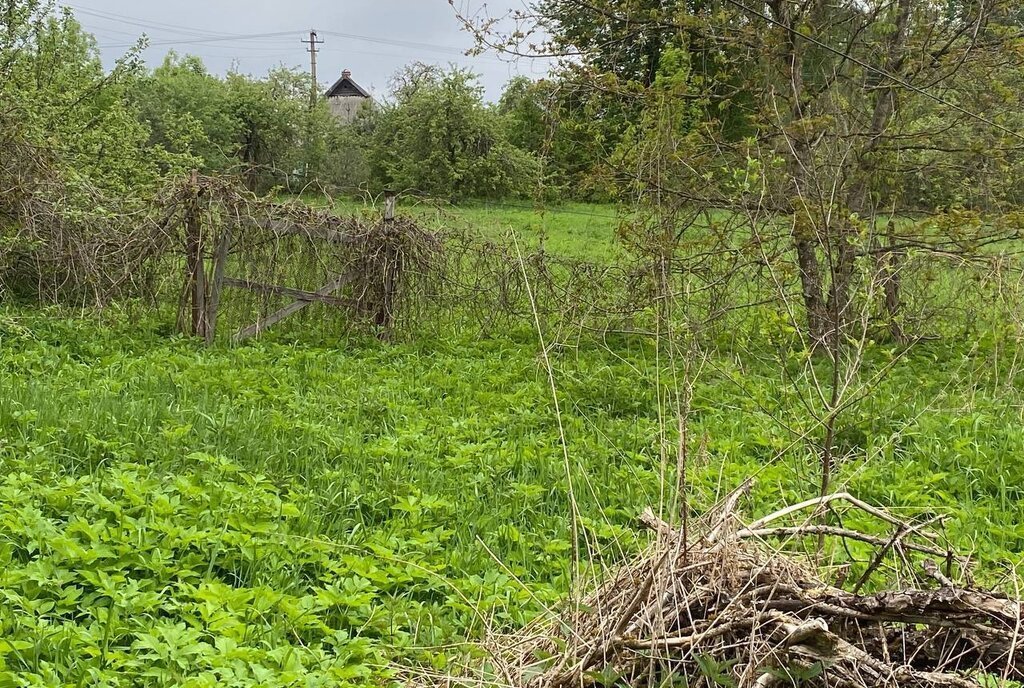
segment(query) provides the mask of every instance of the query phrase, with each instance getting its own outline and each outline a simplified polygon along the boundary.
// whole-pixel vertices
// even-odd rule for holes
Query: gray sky
[[[153,45],[143,53],[149,65],[158,65],[169,50],[199,55],[213,72],[224,73],[236,62],[242,72],[260,75],[277,65],[308,68],[308,55],[301,41],[312,27],[320,32],[319,80],[329,86],[347,67],[357,82],[377,95],[386,91],[390,75],[412,60],[441,64],[456,63],[481,74],[487,98],[496,101],[505,82],[518,73],[538,79],[547,69],[542,61],[520,60],[512,64],[491,54],[468,58],[462,53],[472,45],[472,38],[462,30],[447,0],[285,0],[72,0],[60,3],[72,8],[87,31],[96,35],[105,62],[109,67],[139,35],[146,33]],[[284,34],[241,39],[256,34]],[[503,10],[498,0],[492,10]]]

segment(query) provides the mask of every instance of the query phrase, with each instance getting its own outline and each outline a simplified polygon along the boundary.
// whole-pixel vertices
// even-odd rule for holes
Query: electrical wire
[[[234,34],[213,32],[203,29],[147,20],[142,18],[115,14],[71,4],[65,5],[77,13],[108,21],[112,21],[155,31],[167,31],[181,34],[188,38],[155,40],[150,42],[149,46],[168,46],[178,44],[199,44],[232,41],[230,40],[249,41],[267,38],[291,36],[303,31],[280,32],[273,34]],[[318,32],[323,35],[383,45],[435,52],[462,57],[466,57],[466,50],[455,46],[409,41],[326,30]],[[107,43],[99,47],[106,49],[113,49],[134,47],[135,43]],[[497,58],[478,55],[478,59],[496,62],[505,62]],[[393,57],[407,57],[403,55],[386,55]],[[119,33],[128,33],[110,29],[109,31]],[[373,55],[382,55],[379,53],[362,53]],[[245,49],[251,46],[238,46]]]
[[[318,32],[319,34],[324,35],[348,39],[401,47],[405,47],[423,50],[430,50],[465,56],[465,50],[452,46],[448,46],[391,39],[373,37],[361,35],[338,32],[327,30]]]
[[[200,43],[212,43],[234,41],[249,41],[280,37],[290,37],[302,32],[298,30],[294,31],[257,34],[244,34],[215,32],[204,29],[154,21],[132,16],[113,14],[108,12],[82,7],[69,3],[64,6],[79,14],[111,22],[116,22],[149,30],[181,34],[182,38],[161,38],[148,44],[154,46]],[[135,47],[137,41],[132,42],[103,44],[98,47],[106,49]],[[236,46],[242,49],[250,49],[265,50],[265,46]],[[129,33],[104,27],[100,30],[118,33]]]
[[[203,29],[159,22],[131,16],[115,14],[65,3],[65,6],[81,14],[137,27],[165,31],[170,31],[198,37],[209,36],[207,37],[229,35],[223,32],[215,32]]]
[[[262,40],[276,38],[294,37],[302,32],[296,31],[289,31],[285,32],[272,32],[260,34],[231,35],[189,39],[162,40],[149,42],[147,47],[204,44],[211,44],[238,41]],[[128,44],[110,44],[98,46],[105,49],[124,48],[134,47],[135,43]],[[243,48],[248,46],[238,46]]]

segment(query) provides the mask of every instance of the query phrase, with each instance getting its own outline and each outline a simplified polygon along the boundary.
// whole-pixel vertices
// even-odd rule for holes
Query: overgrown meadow
[[[325,686],[388,683],[405,667],[448,672],[487,632],[517,628],[568,592],[578,550],[584,585],[644,545],[635,517],[648,505],[669,515],[679,509],[672,418],[667,418],[666,382],[681,373],[649,337],[586,337],[549,351],[555,395],[532,324],[481,337],[471,331],[391,342],[332,334],[327,307],[315,305],[294,324],[246,345],[205,347],[173,332],[173,315],[127,304],[94,313],[9,305],[0,316],[0,686]],[[860,377],[879,381],[842,418],[835,486],[906,515],[942,515],[949,543],[977,554],[984,583],[1005,582],[1024,544],[1022,397],[1011,335],[982,334],[971,339],[919,342],[908,351],[891,344],[870,344]],[[791,361],[777,353],[770,328],[718,340],[693,383],[688,432],[699,441],[687,474],[689,509],[695,515],[750,476],[756,482],[743,510],[756,515],[817,494],[818,456],[806,438],[818,429],[809,419]],[[591,255],[610,243],[615,227],[608,208],[579,206],[561,216],[476,208],[475,223],[489,217],[576,255]],[[837,566],[859,553],[834,552]],[[580,528],[572,535],[573,503]]]

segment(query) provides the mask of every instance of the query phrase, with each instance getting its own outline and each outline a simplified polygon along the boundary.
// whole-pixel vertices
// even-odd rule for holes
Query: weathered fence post
[[[382,339],[386,339],[390,336],[394,315],[394,308],[397,297],[397,291],[401,257],[401,242],[394,229],[397,195],[392,190],[386,190],[383,220],[384,225],[382,234],[384,243],[382,273],[383,288],[381,302],[375,320],[377,326],[381,328],[378,336]]]
[[[214,256],[212,280],[209,297],[206,307],[206,321],[205,340],[208,345],[213,343],[215,336],[222,290],[224,285],[226,268],[231,242],[231,229],[230,225],[225,225],[221,232]]]
[[[193,193],[186,218],[186,254],[189,291],[191,295],[191,333],[196,336],[206,338],[206,284],[205,263],[203,255],[203,241],[198,199],[200,194],[198,171],[193,169],[191,176],[191,189]]]

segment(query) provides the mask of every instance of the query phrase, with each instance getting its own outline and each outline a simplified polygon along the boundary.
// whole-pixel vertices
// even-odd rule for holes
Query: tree
[[[661,65],[661,58],[668,41],[676,32],[676,27],[663,20],[685,5],[677,0],[628,0],[617,2],[580,3],[575,0],[540,0],[534,6],[545,27],[552,35],[556,53],[579,51],[586,56],[588,66],[600,73],[613,74],[623,82],[633,81],[646,86],[653,84]]]
[[[171,51],[165,58],[163,63],[139,83],[135,96],[141,120],[149,123],[151,130],[151,144],[181,156],[188,156],[191,166],[207,172],[223,170],[233,165],[241,126],[229,107],[229,92],[223,81],[208,71],[200,58],[192,56],[180,56]]]
[[[226,81],[227,93],[227,111],[235,122],[235,134],[234,149],[251,189],[266,187],[276,182],[287,182],[291,175],[311,163],[315,166],[318,157],[322,154],[322,147],[317,145],[322,139],[323,133],[313,123],[315,115],[320,113],[310,111],[306,94],[301,85],[306,76],[284,69],[273,70],[265,80],[257,80],[235,73],[229,74]]]
[[[539,155],[543,154],[551,138],[552,106],[552,90],[546,82],[535,82],[523,76],[518,76],[509,81],[506,85],[498,104],[498,112],[505,118],[507,135],[510,143],[523,150]]]
[[[172,162],[172,158],[148,146],[149,131],[139,118],[132,97],[142,72],[133,50],[109,72],[104,70],[93,40],[67,10],[55,11],[53,4],[36,0],[0,0],[0,249],[0,290],[38,298],[74,299],[76,303],[103,303],[114,295],[138,288],[144,278],[140,266],[154,240],[145,222],[145,200],[161,179],[159,161]]]
[[[622,128],[617,124],[606,127],[608,120],[600,116],[597,100],[587,98],[564,82],[553,80],[532,81],[524,77],[517,77],[508,83],[498,104],[498,111],[504,120],[510,143],[519,149],[531,153],[540,161],[542,168],[541,184],[545,195],[554,198],[607,199],[607,185],[601,177],[602,147],[610,139],[617,140]]]
[[[981,248],[1022,236],[1021,212],[1001,213],[1016,202],[1022,147],[1018,121],[1022,98],[1019,3],[1009,0],[955,2],[944,0],[669,1],[637,0],[535,0],[532,19],[550,34],[549,52],[567,57],[559,78],[589,91],[609,118],[623,112],[626,125],[605,161],[619,198],[636,210],[622,232],[657,284],[657,339],[692,341],[690,322],[711,323],[748,308],[757,315],[770,303],[769,323],[782,333],[779,356],[815,426],[801,436],[811,438],[820,459],[820,494],[830,489],[842,414],[870,392],[872,384],[857,382],[879,320],[897,342],[909,340],[905,288],[913,265],[933,266],[953,256],[965,261],[987,257]],[[530,31],[519,27],[510,36],[486,37],[487,24],[465,20],[489,45],[518,50]],[[700,318],[672,318],[668,308],[679,305]],[[972,204],[972,209],[940,207],[945,198]],[[730,294],[733,300],[720,307],[706,295]],[[681,423],[687,404],[679,401]]]
[[[93,37],[85,32],[67,9],[55,13],[52,3],[35,0],[0,0],[0,112],[26,143],[51,152],[66,165],[65,171],[105,189],[124,191],[134,186],[152,183],[158,171],[148,156],[139,156],[139,150],[145,146],[148,132],[140,122],[129,98],[142,71],[135,50],[124,56],[109,73],[104,70]]]
[[[537,177],[538,167],[534,157],[514,147],[509,141],[500,116],[483,104],[481,88],[472,74],[457,68],[446,72],[421,74],[422,79],[409,83],[403,81],[394,94],[395,102],[381,112],[375,127],[370,156],[371,175],[378,184],[458,201],[469,197],[497,197],[526,192]]]
[[[917,178],[930,158],[963,164],[989,145],[1004,151],[1020,151],[1020,141],[1003,122],[1006,111],[1019,111],[1020,89],[999,89],[1006,76],[1020,72],[1014,25],[1016,4],[1007,0],[964,3],[898,0],[745,3],[740,0],[538,0],[531,5],[537,23],[551,33],[550,51],[575,56],[565,64],[562,80],[580,84],[603,104],[601,118],[629,123],[643,121],[649,111],[667,108],[658,81],[672,69],[683,75],[686,88],[675,87],[675,98],[700,107],[702,115],[674,119],[678,126],[659,147],[666,165],[652,159],[643,135],[617,139],[607,160],[611,177],[635,199],[642,196],[750,215],[764,247],[786,226],[799,281],[806,338],[813,347],[833,350],[841,341],[858,299],[858,286],[869,276],[880,275],[893,336],[902,337],[898,268],[905,249],[970,251],[980,238],[939,236],[888,219],[909,207],[902,178]],[[988,190],[1007,186],[988,164],[971,176]],[[972,151],[949,141],[949,134],[969,129],[984,143]],[[732,173],[757,169],[756,185],[734,185]],[[708,163],[701,168],[671,162],[688,157]],[[529,32],[490,42],[505,47]],[[1001,75],[996,83],[981,76],[995,72]],[[991,231],[993,222],[978,223]]]
[[[316,175],[321,182],[335,187],[344,192],[365,190],[370,180],[370,157],[374,139],[381,114],[378,108],[366,106],[361,108],[354,121],[346,124],[340,124],[328,113],[320,125],[324,135],[318,139],[323,144],[323,154],[318,159]]]
[[[239,73],[229,73],[225,79],[209,73],[199,57],[171,55],[140,84],[136,96],[142,120],[152,124],[151,144],[160,148],[188,158],[193,167],[209,172],[233,171],[242,173],[253,190],[288,183],[296,171],[304,171],[309,164],[315,169],[325,152],[323,143],[328,119],[325,104],[310,110],[308,102],[308,80],[306,75],[283,68],[274,70],[261,80]]]

